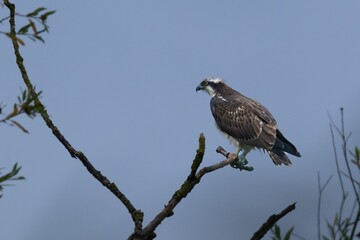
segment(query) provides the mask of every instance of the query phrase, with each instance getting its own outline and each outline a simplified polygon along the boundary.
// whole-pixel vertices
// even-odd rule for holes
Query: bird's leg
[[[251,149],[246,148],[244,149],[240,147],[237,147],[236,150],[236,155],[238,156],[236,161],[231,164],[232,167],[235,168],[239,169],[240,171],[244,170],[248,171],[252,171],[254,168],[251,166],[245,166],[249,163],[248,162],[246,158],[247,153],[248,154]],[[239,157],[239,154],[242,149],[243,151],[242,153]]]
[[[239,161],[240,163],[244,165],[247,165],[248,163],[247,158],[246,160],[246,155],[248,154],[250,150],[248,149],[244,149],[241,155],[239,157],[238,155]]]

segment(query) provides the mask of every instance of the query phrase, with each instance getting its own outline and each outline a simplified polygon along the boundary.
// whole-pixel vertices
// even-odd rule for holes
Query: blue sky
[[[261,102],[272,112],[285,136],[296,145],[303,157],[299,159],[291,156],[292,167],[276,167],[267,155],[259,152],[251,152],[247,158],[255,169],[252,173],[238,171],[228,167],[207,175],[191,194],[179,204],[173,217],[165,220],[156,231],[159,239],[248,239],[271,214],[278,212],[291,203],[297,202],[297,209],[279,222],[283,230],[295,225],[295,232],[307,240],[316,238],[317,171],[324,180],[336,171],[330,137],[328,111],[339,124],[339,107],[345,107],[346,128],[352,132],[350,147],[359,146],[360,34],[360,3],[356,1],[323,1],[126,1],[55,2],[41,1],[31,2],[15,1],[18,11],[26,13],[42,5],[58,12],[49,19],[50,34],[45,36],[46,44],[29,42],[21,49],[30,78],[38,89],[43,90],[43,101],[55,123],[76,149],[84,152],[92,163],[124,192],[136,207],[145,211],[145,225],[160,211],[187,176],[197,147],[198,136],[202,131],[208,140],[203,167],[224,159],[214,151],[219,144],[233,152],[233,148],[216,129],[209,108],[209,97],[203,93],[196,93],[195,88],[204,77],[215,76],[224,78],[228,84],[242,93]],[[71,158],[46,127],[41,118],[31,120],[17,119],[28,128],[31,134],[25,135],[17,129],[5,125],[1,126],[1,165],[9,168],[16,162],[23,166],[22,174],[28,179],[5,189],[0,206],[1,239],[15,240],[20,239],[126,239],[133,229],[131,218],[121,203],[88,174],[80,162]],[[24,86],[17,69],[9,39],[0,37],[1,101],[11,104]],[[341,199],[336,175],[323,195],[322,220],[332,218]],[[7,15],[7,9],[0,9],[1,18]],[[7,23],[0,25],[1,30],[7,30]]]

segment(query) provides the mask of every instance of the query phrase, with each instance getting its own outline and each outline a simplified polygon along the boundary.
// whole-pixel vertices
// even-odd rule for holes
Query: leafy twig
[[[2,119],[0,119],[0,123],[6,123],[10,122],[10,125],[16,126],[17,127],[23,131],[23,132],[28,133],[28,130],[24,127],[18,122],[12,119],[22,114],[26,114],[28,117],[33,118],[39,113],[39,109],[35,106],[34,101],[34,99],[31,94],[29,94],[27,90],[23,90],[21,96],[18,96],[18,103],[14,103],[12,112],[8,114]],[[36,93],[37,97],[40,97],[42,91],[36,92],[34,88],[34,90]],[[0,106],[1,111],[4,108]]]
[[[346,165],[348,171],[348,175],[349,175],[351,179],[353,179],[352,172],[350,168],[350,166],[347,153],[347,142],[351,134],[351,133],[346,137],[345,129],[344,124],[344,117],[343,108],[340,108],[341,112],[341,133],[340,135],[342,139],[343,143],[342,147],[343,151],[343,154]],[[351,181],[354,193],[356,197],[357,202],[360,209],[360,199],[359,194],[357,190],[353,181]],[[352,236],[353,238],[353,235]]]
[[[21,169],[21,168],[16,162],[13,167],[11,171],[1,176],[0,177],[0,192],[4,191],[3,190],[4,182],[9,181],[23,180],[26,179],[22,176],[17,176]],[[2,197],[1,193],[0,195],[0,199]]]
[[[16,32],[17,36],[12,36],[9,32],[0,31],[0,33],[4,34],[10,38],[15,38],[16,41],[21,45],[25,45],[25,42],[21,39],[17,35],[25,36],[29,38],[33,41],[39,40],[40,41],[44,43],[45,42],[43,38],[41,36],[42,33],[47,32],[49,31],[49,27],[47,24],[47,18],[51,15],[52,15],[57,11],[44,11],[47,9],[43,7],[40,7],[27,14],[23,14],[17,13],[15,11],[15,16],[21,17],[27,19],[28,23],[23,26]],[[0,24],[6,20],[10,19],[11,17],[12,16],[9,16],[5,17],[0,20]],[[38,26],[39,25],[41,26],[40,30]],[[28,31],[31,29],[31,32]]]
[[[39,112],[46,124],[52,131],[54,135],[63,145],[68,151],[72,157],[80,160],[87,169],[92,176],[94,177],[120,200],[130,213],[135,224],[142,222],[143,214],[140,210],[137,210],[129,200],[119,189],[119,188],[92,165],[87,158],[84,153],[75,149],[67,140],[61,133],[50,118],[44,106],[40,100],[32,84],[28,75],[25,67],[23,63],[23,59],[21,55],[19,50],[19,46],[18,42],[16,38],[15,23],[15,5],[9,2],[9,0],[4,0],[4,3],[10,12],[10,16],[9,20],[10,24],[10,33],[15,53],[17,65],[21,73],[23,79],[27,87],[28,91],[34,100],[35,107],[39,109]]]

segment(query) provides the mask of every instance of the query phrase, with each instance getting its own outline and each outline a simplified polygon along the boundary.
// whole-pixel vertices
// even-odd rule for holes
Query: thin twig
[[[356,200],[354,200],[354,202],[350,212],[350,216],[347,218],[350,220],[353,218],[356,208],[358,205]]]
[[[131,215],[134,222],[137,228],[141,228],[141,224],[143,219],[143,213],[135,208],[126,196],[119,190],[117,186],[106,177],[91,164],[85,155],[81,152],[72,147],[72,146],[61,133],[51,120],[44,106],[38,97],[36,93],[28,75],[25,67],[23,63],[23,59],[20,53],[19,48],[18,42],[16,41],[15,20],[15,5],[9,2],[9,0],[4,0],[4,3],[10,11],[10,16],[9,20],[10,24],[10,33],[16,58],[16,62],[29,93],[30,93],[34,100],[35,105],[40,109],[39,112],[46,124],[52,131],[55,136],[63,145],[68,151],[72,157],[80,160],[87,169],[91,175],[95,177],[98,181],[114,194],[123,204],[127,209]]]
[[[345,176],[347,178],[348,178],[349,181],[354,181],[354,184],[355,182],[357,186],[360,187],[360,182],[355,179],[351,179],[350,176],[345,173],[346,172],[341,171],[341,174]]]
[[[8,16],[3,18],[0,20],[0,24],[1,23],[6,20],[11,18],[9,17],[11,16]],[[29,17],[27,16],[22,14],[16,13],[15,12],[15,16],[25,17]]]
[[[335,160],[337,172],[341,188],[342,191],[342,195],[344,198],[345,192],[344,186],[340,171],[339,163],[337,153],[336,147],[334,134],[333,131],[333,124],[330,123],[329,126],[330,126],[330,130],[331,134],[332,142],[334,153]]]
[[[283,210],[278,214],[275,214],[269,217],[267,221],[263,224],[257,232],[255,232],[251,239],[252,240],[258,240],[262,239],[265,235],[274,225],[279,220],[290,212],[294,210],[295,210],[296,204],[297,203],[292,203],[294,204],[291,204]]]
[[[36,34],[32,33],[20,33],[16,35],[18,35],[22,36],[33,37],[34,35],[38,35],[44,32],[46,32],[46,29],[44,29],[37,31]],[[1,34],[9,34],[9,33],[4,31],[0,31]]]
[[[344,114],[344,109],[342,108],[340,108],[341,114],[341,131],[340,135],[342,139],[343,144],[342,145],[343,154],[346,165],[346,166],[352,187],[357,201],[358,207],[358,212],[355,219],[353,227],[351,232],[350,239],[354,239],[352,238],[354,237],[357,225],[360,219],[359,220],[360,212],[360,201],[359,194],[356,188],[354,180],[350,166],[348,157],[347,152],[347,142],[350,136],[346,137],[345,129]]]
[[[343,145],[342,150],[343,148],[343,154],[346,165],[348,172],[349,177],[350,175],[350,179],[353,179],[352,173],[351,171],[347,153],[347,143],[348,137],[346,137],[344,123],[344,117],[343,108],[339,109],[341,110],[341,134],[340,134],[343,141]],[[360,209],[360,200],[358,192],[353,181],[351,181],[354,193],[356,196],[356,198]]]
[[[317,222],[318,236],[318,240],[321,240],[321,223],[320,225],[321,206],[322,194],[326,187],[329,183],[333,175],[330,176],[327,180],[323,186],[321,186],[320,174],[319,171],[317,175],[318,183],[318,189],[319,195],[318,199],[317,214]]]
[[[344,210],[345,202],[347,197],[347,193],[345,193],[345,190],[343,180],[341,173],[338,157],[337,152],[335,141],[335,135],[334,137],[333,127],[335,126],[332,120],[330,115],[328,113],[329,119],[330,117],[331,122],[329,125],[330,129],[332,142],[335,160],[337,173],[341,189],[342,194],[342,198],[339,211],[339,222],[343,221],[342,220],[343,208]]]
[[[306,239],[299,235],[293,232],[292,235],[293,236],[301,240],[306,240]]]

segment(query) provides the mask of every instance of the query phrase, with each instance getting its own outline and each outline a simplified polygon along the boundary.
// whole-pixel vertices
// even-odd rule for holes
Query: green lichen
[[[132,217],[135,222],[141,222],[143,221],[144,213],[139,209],[131,213]]]
[[[174,197],[179,200],[180,199],[184,198],[191,192],[195,185],[199,183],[200,181],[200,179],[195,177],[191,180],[186,180],[182,185],[180,189],[175,192]]]
[[[205,151],[205,138],[203,133],[201,133],[199,137],[199,146],[196,152],[196,155],[193,161],[191,168],[191,172],[188,177],[186,181],[182,184],[181,188],[175,192],[174,197],[178,200],[179,200],[186,197],[188,193],[190,193],[194,186],[200,182],[200,179],[196,177],[196,173],[203,159]]]
[[[196,152],[196,155],[193,161],[191,168],[191,172],[188,178],[188,180],[192,180],[195,176],[196,172],[203,160],[204,155],[205,151],[205,138],[203,133],[201,133],[199,137],[199,146]]]

